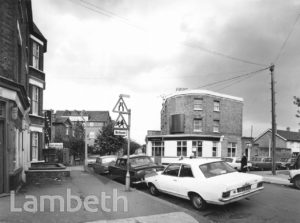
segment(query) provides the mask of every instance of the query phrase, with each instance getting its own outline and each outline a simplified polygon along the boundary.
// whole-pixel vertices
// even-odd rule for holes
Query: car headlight
[[[223,192],[222,194],[222,198],[228,198],[230,195],[230,191],[226,191],[228,192]]]

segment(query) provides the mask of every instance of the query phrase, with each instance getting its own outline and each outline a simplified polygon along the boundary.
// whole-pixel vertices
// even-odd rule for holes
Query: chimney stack
[[[290,127],[287,127],[286,130],[289,131],[290,131]]]

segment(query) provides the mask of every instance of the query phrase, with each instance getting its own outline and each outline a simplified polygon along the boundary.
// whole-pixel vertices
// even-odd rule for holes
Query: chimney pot
[[[286,131],[290,131],[290,127],[285,128],[288,130]]]

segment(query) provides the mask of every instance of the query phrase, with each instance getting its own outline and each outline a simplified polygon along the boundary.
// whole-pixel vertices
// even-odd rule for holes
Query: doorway
[[[4,121],[0,120],[0,194],[3,193],[4,193],[4,176],[5,178],[4,169],[4,150],[5,152],[4,143]]]

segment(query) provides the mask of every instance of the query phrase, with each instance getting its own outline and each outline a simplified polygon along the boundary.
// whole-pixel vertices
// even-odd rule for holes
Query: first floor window
[[[228,147],[227,156],[230,157],[235,157],[236,156],[236,152],[237,144],[235,143],[228,143]]]
[[[32,132],[32,160],[38,160],[38,140],[39,142],[38,136],[38,132]]]
[[[39,114],[39,88],[36,86],[32,86],[32,114],[37,115]]]
[[[218,101],[214,101],[214,111],[220,111],[220,102]]]
[[[213,123],[213,132],[219,132],[220,130],[220,121],[218,120],[214,120]]]
[[[212,157],[217,157],[217,151],[218,143],[217,142],[213,142],[212,153]]]
[[[201,157],[202,157],[202,141],[192,141],[192,147],[193,151],[197,152],[196,153],[196,156]]]
[[[195,98],[194,101],[194,110],[202,110],[203,108],[203,99],[201,98]]]
[[[33,56],[32,59],[32,66],[37,69],[39,69],[39,56],[40,58],[39,53],[40,53],[39,50],[39,44],[37,42],[33,41],[33,47],[32,51],[33,49],[32,56]]]
[[[197,132],[202,132],[202,119],[194,119],[194,131]]]
[[[186,157],[187,155],[187,142],[185,141],[177,141],[177,156],[182,156]]]
[[[160,141],[154,141],[156,142],[152,142],[152,156],[164,156],[164,142]]]

